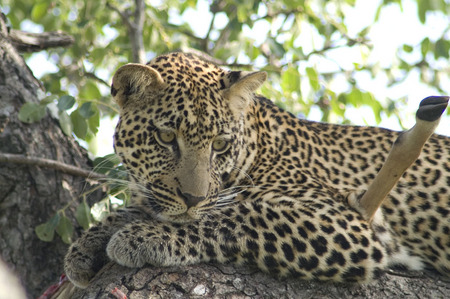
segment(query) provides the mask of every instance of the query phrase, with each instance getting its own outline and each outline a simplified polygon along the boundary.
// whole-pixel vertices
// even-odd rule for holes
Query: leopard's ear
[[[127,103],[132,102],[135,104],[148,100],[148,97],[157,92],[156,91],[161,89],[164,82],[159,72],[149,66],[141,64],[127,64],[118,69],[112,79],[111,94],[120,107],[121,109]]]
[[[252,99],[254,91],[260,87],[264,82],[267,78],[267,72],[255,72],[247,73],[241,72],[241,77],[229,87],[223,91],[224,98],[228,98],[230,107],[233,112],[237,113],[241,113],[248,105]]]

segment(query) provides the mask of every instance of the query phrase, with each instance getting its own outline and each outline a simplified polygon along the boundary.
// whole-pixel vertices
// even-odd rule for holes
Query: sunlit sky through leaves
[[[331,51],[326,59],[319,56],[311,56],[311,65],[315,66],[319,72],[329,72],[359,64],[370,62],[380,62],[381,67],[389,66],[396,54],[397,49],[403,44],[418,45],[425,36],[433,40],[437,39],[448,26],[449,18],[440,14],[428,15],[426,25],[420,23],[417,16],[416,1],[403,1],[402,9],[397,5],[388,5],[382,9],[378,22],[372,26],[369,35],[371,42],[374,46],[372,53],[364,53],[356,47],[352,48],[343,48]],[[375,79],[365,72],[358,73],[355,77],[361,89],[372,92],[378,100],[406,97],[407,101],[402,112],[403,125],[410,128],[414,123],[414,114],[421,100],[429,95],[435,95],[435,91],[419,81],[420,74],[415,71],[403,83],[388,89],[386,87],[388,81],[382,72]],[[348,9],[345,20],[350,36],[355,35],[364,28],[373,23],[376,11],[380,1],[357,1],[356,7]],[[199,0],[196,9],[187,9],[181,17],[189,23],[198,36],[205,36],[211,17],[208,0]],[[102,121],[99,130],[97,155],[103,155],[112,152],[112,135],[116,119]],[[44,53],[38,53],[29,58],[28,64],[38,78],[45,72],[54,72],[58,69]],[[348,108],[346,114],[354,124],[363,125],[377,125],[371,109],[367,108]],[[255,39],[255,44],[262,43],[266,34],[271,28],[271,24],[266,21],[258,21],[252,29],[245,27],[243,33]],[[311,50],[314,44],[320,37],[307,26],[303,26],[301,35],[302,39],[296,42],[306,51]],[[450,135],[450,117],[447,113],[442,120],[437,130],[439,134]],[[396,130],[401,129],[397,119],[393,116],[381,120],[380,126]],[[218,14],[214,23],[218,27],[227,26],[227,16]],[[342,87],[346,84],[335,79],[330,88],[336,92],[343,92]],[[319,109],[313,109],[307,117],[311,120],[318,120],[322,117]],[[244,57],[242,63],[253,63],[257,69],[263,67],[259,61],[246,61]],[[25,24],[23,30],[34,31],[40,31],[34,25],[29,27]],[[412,63],[417,60],[418,53],[411,52],[410,58]],[[104,73],[99,75],[107,81],[111,79],[111,74]],[[176,24],[181,20],[174,17],[170,20]],[[448,91],[450,95],[450,81],[446,78],[448,82]],[[448,65],[448,61],[443,62]]]

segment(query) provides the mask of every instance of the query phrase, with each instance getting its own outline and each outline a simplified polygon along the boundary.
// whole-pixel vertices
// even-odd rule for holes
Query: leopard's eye
[[[156,140],[162,145],[169,145],[173,144],[176,138],[176,134],[174,132],[168,131],[163,131],[157,130],[155,136],[156,136]]]
[[[221,139],[216,139],[212,144],[212,148],[216,153],[221,154],[225,152],[229,149],[230,145],[230,141],[229,140]]]

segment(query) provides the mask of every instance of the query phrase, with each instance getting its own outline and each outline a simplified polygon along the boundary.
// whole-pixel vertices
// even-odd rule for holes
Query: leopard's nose
[[[191,194],[187,193],[183,193],[180,189],[177,188],[177,195],[184,200],[188,208],[196,206],[198,203],[206,198],[205,196],[195,196]]]

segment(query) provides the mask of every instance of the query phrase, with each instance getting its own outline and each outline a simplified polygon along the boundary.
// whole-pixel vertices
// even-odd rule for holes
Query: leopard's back
[[[278,108],[272,103],[262,99],[257,106],[266,117],[258,120],[261,130],[271,129],[266,138],[274,141],[264,143],[263,149],[256,167],[250,174],[258,184],[275,186],[282,193],[303,201],[303,194],[298,195],[298,187],[308,185],[312,188],[328,190],[334,199],[340,201],[347,192],[357,192],[366,190],[379,172],[400,132],[374,127],[346,126],[300,120],[294,120],[290,114]],[[392,259],[393,263],[412,264],[411,268],[420,268],[420,262],[413,262],[410,255],[421,257],[422,261],[444,273],[450,273],[450,139],[444,136],[433,134],[425,145],[419,157],[405,173],[383,203],[381,208],[383,219],[378,218],[379,223],[374,226],[382,238],[390,238],[389,250],[397,250]],[[263,113],[271,110],[270,114]]]

